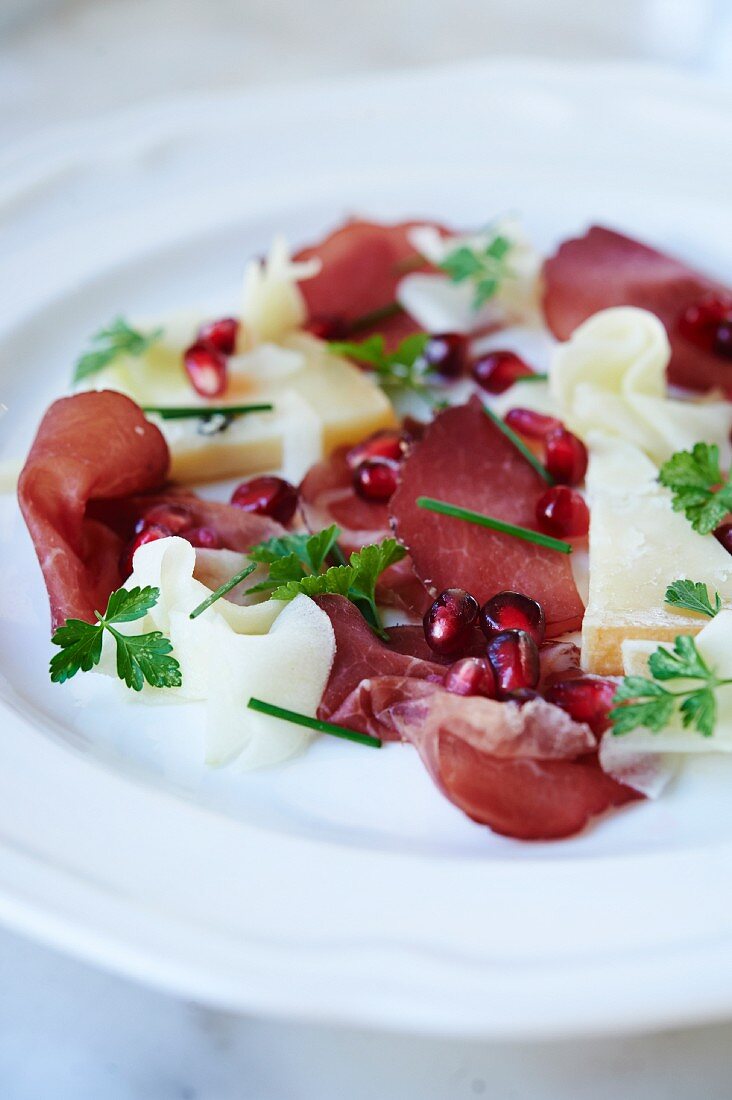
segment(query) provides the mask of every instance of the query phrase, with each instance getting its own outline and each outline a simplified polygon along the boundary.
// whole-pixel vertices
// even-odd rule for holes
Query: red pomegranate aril
[[[518,691],[535,688],[539,680],[540,670],[538,647],[531,635],[522,630],[507,630],[493,636],[488,643],[486,654],[495,676],[498,697],[505,698]]]
[[[557,682],[548,689],[545,695],[546,700],[564,710],[574,721],[587,723],[595,734],[600,734],[611,725],[609,714],[618,685],[610,681],[597,678],[581,677],[574,679]]]
[[[357,494],[367,501],[374,503],[384,503],[390,500],[398,485],[399,471],[399,463],[391,459],[382,457],[376,457],[363,461],[353,472],[353,484]]]
[[[186,539],[194,548],[209,549],[222,549],[222,544],[221,539],[217,531],[210,527],[206,526],[197,526],[184,529],[181,533],[181,537]]]
[[[451,693],[466,696],[482,696],[488,698],[495,698],[496,691],[495,678],[493,671],[489,663],[485,658],[467,657],[459,660],[449,667],[444,678],[443,685]]]
[[[568,485],[578,485],[584,478],[587,470],[588,458],[586,447],[580,439],[564,427],[559,427],[549,432],[545,439],[545,467],[556,482]]]
[[[339,314],[323,315],[312,315],[305,324],[305,329],[312,335],[322,340],[329,341],[345,340],[349,334],[349,326],[345,317]]]
[[[226,317],[206,323],[200,327],[197,334],[196,343],[211,346],[224,355],[232,355],[235,351],[239,328],[239,323],[236,318]]]
[[[400,432],[386,429],[373,434],[351,448],[346,454],[346,462],[353,471],[364,461],[375,458],[387,458],[397,462],[401,460],[406,450],[406,441]]]
[[[137,533],[125,549],[120,559],[120,571],[125,578],[129,577],[133,570],[133,563],[134,555],[138,548],[146,544],[163,538],[170,537],[173,533],[170,529],[160,524],[149,524]]]
[[[542,530],[548,534],[561,538],[581,538],[588,534],[590,517],[588,506],[580,493],[564,485],[557,485],[547,490],[537,501],[535,512],[537,521]]]
[[[268,516],[286,525],[292,518],[296,510],[298,502],[298,493],[294,486],[282,478],[271,476],[260,476],[241,483],[234,491],[231,498],[231,503],[247,512]]]
[[[467,362],[467,352],[468,342],[466,337],[459,333],[449,332],[430,335],[424,347],[422,356],[428,369],[437,373],[447,379],[457,379],[465,373]]]
[[[210,398],[220,396],[225,392],[227,381],[227,371],[226,360],[223,354],[213,347],[202,343],[197,343],[190,346],[184,353],[184,365],[192,386],[199,395]]]
[[[732,522],[728,522],[721,525],[713,532],[715,537],[728,552],[728,553],[732,554]]]
[[[183,506],[172,504],[160,504],[152,507],[136,522],[135,532],[140,533],[148,527],[157,525],[165,527],[172,534],[177,534],[192,525],[192,516],[188,509]]]
[[[519,379],[531,376],[535,373],[532,369],[522,358],[512,351],[496,350],[482,355],[474,361],[471,372],[474,379],[485,391],[494,394],[501,394],[511,387]]]
[[[504,418],[506,424],[519,434],[532,439],[544,439],[549,432],[563,426],[557,418],[543,414],[531,409],[520,407],[515,407],[507,411]]]
[[[452,588],[443,591],[435,600],[424,616],[423,623],[426,641],[433,650],[440,655],[451,655],[467,648],[472,640],[479,613],[479,605],[471,594],[460,588]]]
[[[716,354],[725,358],[732,359],[732,318],[720,324],[717,329],[714,342],[714,350]]]
[[[727,340],[732,319],[732,296],[724,293],[710,293],[686,309],[679,320],[678,329],[680,335],[699,348],[726,356],[731,354]]]
[[[497,594],[484,604],[480,612],[480,624],[484,634],[489,640],[496,634],[511,630],[524,631],[539,645],[545,638],[545,617],[541,604],[524,594],[511,591],[505,591]]]

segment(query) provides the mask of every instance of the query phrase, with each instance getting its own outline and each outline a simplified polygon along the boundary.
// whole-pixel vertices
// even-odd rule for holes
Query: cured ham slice
[[[634,306],[648,310],[658,316],[666,328],[672,347],[668,378],[671,383],[698,391],[720,386],[732,396],[732,364],[729,360],[695,345],[678,333],[678,323],[685,310],[709,293],[730,293],[729,289],[684,264],[642,243],[600,226],[594,226],[582,237],[565,241],[543,267],[545,287],[543,305],[547,324],[557,339],[566,340],[579,325],[598,311],[615,306]]]
[[[300,286],[311,318],[338,317],[348,323],[395,302],[397,285],[406,270],[429,270],[429,264],[419,268],[419,256],[409,239],[409,232],[417,223],[386,225],[352,219],[316,245],[303,249],[294,257],[296,261],[305,261],[317,256],[323,264],[318,275],[302,282]],[[360,329],[358,335],[359,340],[375,330],[384,335],[388,346],[392,347],[419,327],[406,313],[401,312],[380,322],[371,329]]]
[[[503,589],[519,591],[538,601],[544,609],[550,637],[579,627],[584,610],[574,580],[568,555],[460,520],[426,511],[416,504],[421,495],[455,504],[519,526],[536,529],[535,503],[547,486],[530,464],[486,416],[478,398],[473,398],[468,404],[443,411],[432,423],[402,464],[401,482],[389,505],[396,534],[409,550],[417,575],[434,594],[449,587],[463,587],[482,603]]]
[[[95,608],[103,610],[110,593],[122,582],[118,564],[123,541],[110,527],[88,515],[89,502],[114,500],[160,487],[166,479],[169,463],[168,447],[158,428],[146,420],[139,407],[126,396],[112,391],[86,392],[54,402],[44,416],[19,479],[18,492],[20,507],[34,544],[48,592],[54,628],[70,617],[93,620]]]

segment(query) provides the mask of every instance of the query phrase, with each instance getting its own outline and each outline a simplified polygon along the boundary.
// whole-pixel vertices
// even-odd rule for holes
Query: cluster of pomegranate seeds
[[[346,455],[346,461],[350,469],[354,470],[364,461],[376,458],[386,458],[399,462],[406,451],[407,442],[403,434],[395,430],[385,429],[373,434],[349,450]]]
[[[134,532],[139,533],[151,526],[157,526],[166,528],[168,534],[179,534],[192,525],[192,516],[188,509],[181,505],[169,504],[160,504],[148,509],[144,516],[137,521]]]
[[[508,410],[504,418],[506,423],[516,432],[528,438],[537,439],[545,439],[550,432],[563,426],[557,418],[543,414],[531,409],[520,407],[516,407]]]
[[[473,638],[474,628],[478,621],[479,605],[472,595],[460,588],[452,588],[444,591],[438,596],[425,614],[423,621],[425,637],[432,650],[440,655],[451,655],[467,648]]]
[[[495,634],[487,644],[487,657],[494,673],[498,696],[504,698],[516,692],[535,688],[539,680],[540,671],[539,652],[534,638],[524,630],[511,629]]]
[[[239,322],[233,318],[221,318],[204,324],[199,330],[195,342],[184,351],[183,358],[184,366],[192,386],[199,395],[208,398],[220,397],[225,391],[227,383],[227,358],[235,351],[239,328]]]
[[[501,394],[511,387],[514,383],[522,378],[529,377],[535,373],[529,365],[515,352],[503,350],[496,350],[487,353],[476,359],[472,366],[472,375],[477,384],[488,393],[495,394]]]
[[[678,322],[678,331],[687,340],[701,349],[732,359],[732,295],[723,293],[717,294],[712,293],[705,296],[698,302],[688,307]]]
[[[480,613],[480,625],[486,637],[490,639],[496,634],[512,630],[522,631],[530,636],[538,646],[545,638],[545,617],[541,604],[520,592],[506,591],[497,594],[484,604]]]
[[[545,533],[560,538],[581,538],[588,534],[590,517],[588,506],[580,493],[564,485],[557,485],[547,490],[537,501],[535,514],[538,524]]]
[[[279,477],[267,475],[253,478],[243,482],[234,490],[230,502],[247,512],[268,516],[285,525],[292,519],[298,504],[298,496],[297,489],[287,481]]]
[[[138,548],[146,544],[163,538],[170,537],[173,532],[168,528],[160,524],[146,524],[142,529],[138,531],[123,552],[120,559],[120,571],[125,578],[130,576],[133,570],[133,563],[134,555]]]
[[[355,470],[353,476],[353,482],[356,492],[364,499],[374,503],[387,503],[396,490],[399,478],[399,462],[382,456],[364,460]]]
[[[427,368],[439,374],[446,379],[453,380],[462,376],[466,371],[468,356],[468,341],[465,335],[453,332],[434,334],[427,340],[422,355]]]
[[[732,555],[732,522],[728,522],[721,525],[714,531],[714,535],[724,548]]]
[[[494,699],[496,695],[495,675],[488,659],[476,657],[465,657],[452,664],[444,675],[443,686],[452,693],[467,696],[476,695]]]
[[[575,721],[586,723],[597,736],[610,726],[609,712],[612,708],[617,685],[607,680],[589,677],[579,677],[575,679],[557,682],[549,688],[545,696],[547,701],[561,708]]]
[[[197,336],[196,343],[203,344],[214,348],[225,356],[232,355],[235,351],[239,328],[238,320],[228,317],[209,322],[200,327]]]
[[[547,470],[556,482],[567,485],[578,485],[584,478],[586,473],[588,461],[588,454],[584,443],[575,435],[562,426],[549,432],[545,438],[545,458],[544,463]]]

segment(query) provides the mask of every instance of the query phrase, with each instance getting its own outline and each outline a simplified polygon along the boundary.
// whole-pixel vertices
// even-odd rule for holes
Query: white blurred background
[[[47,125],[177,92],[279,83],[494,56],[526,55],[592,62],[603,59],[661,62],[732,80],[732,0],[388,0],[0,0],[0,139],[4,142],[23,137]]]

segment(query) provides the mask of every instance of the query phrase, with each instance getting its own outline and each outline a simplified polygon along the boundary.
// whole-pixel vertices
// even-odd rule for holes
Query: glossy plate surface
[[[444,1033],[515,1037],[629,1029],[723,1016],[732,1010],[732,768],[727,760],[696,761],[660,802],[629,807],[570,842],[518,845],[472,824],[438,795],[409,747],[392,746],[379,753],[323,738],[302,758],[263,773],[205,770],[196,710],[121,705],[121,695],[92,676],[61,689],[48,682],[47,605],[36,563],[13,497],[3,496],[0,513],[0,919],[96,961],[210,1003],[258,1012]],[[275,230],[305,242],[353,211],[383,218],[434,217],[469,227],[510,209],[521,213],[541,248],[597,219],[659,243],[732,281],[732,160],[732,95],[675,77],[625,68],[563,70],[511,63],[420,73],[301,90],[181,100],[51,134],[8,157],[0,174],[3,293],[0,306],[0,460],[24,455],[43,409],[62,389],[87,335],[115,314],[146,315],[193,303],[232,307],[246,258],[263,250]]]

